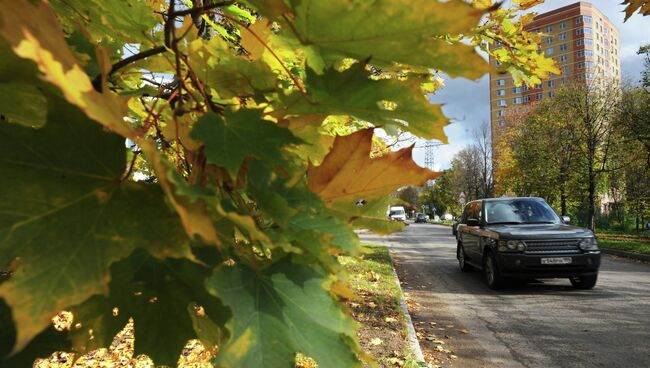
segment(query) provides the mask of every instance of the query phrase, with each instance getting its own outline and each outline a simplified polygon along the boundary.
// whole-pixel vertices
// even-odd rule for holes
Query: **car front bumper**
[[[600,263],[601,254],[599,252],[594,252],[575,254],[543,254],[545,255],[518,253],[511,254],[505,253],[498,253],[497,260],[500,274],[504,277],[565,278],[579,276],[587,276],[597,274]],[[571,264],[542,264],[542,258],[557,258],[555,257],[571,258]]]

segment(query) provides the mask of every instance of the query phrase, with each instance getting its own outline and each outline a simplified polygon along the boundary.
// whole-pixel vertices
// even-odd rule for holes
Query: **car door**
[[[478,214],[477,210],[478,204],[477,202],[471,202],[467,205],[465,214],[463,217],[464,226],[461,234],[461,238],[465,253],[470,259],[475,260],[477,259],[476,248],[477,250],[478,245],[476,244],[479,238],[476,232],[478,228],[477,226],[472,226],[471,221],[473,219],[478,219]]]

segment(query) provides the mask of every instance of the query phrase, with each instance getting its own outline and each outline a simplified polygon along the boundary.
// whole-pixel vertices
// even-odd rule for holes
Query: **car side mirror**
[[[480,224],[479,220],[474,218],[468,218],[467,221],[467,225],[470,226],[479,226]]]
[[[568,224],[571,221],[569,216],[562,216],[562,220],[563,222]]]

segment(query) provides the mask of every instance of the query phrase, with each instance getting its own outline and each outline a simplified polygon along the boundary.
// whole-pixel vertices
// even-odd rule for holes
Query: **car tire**
[[[597,273],[596,275],[586,276],[578,276],[570,278],[570,281],[574,288],[579,289],[587,290],[591,289],[596,285],[597,281]]]
[[[503,279],[500,275],[495,257],[492,252],[488,252],[484,258],[483,267],[486,279],[487,284],[490,289],[497,290],[503,287]]]
[[[457,246],[457,258],[459,263],[459,267],[462,272],[469,272],[473,270],[475,268],[466,262],[466,258],[462,243],[459,242]]]

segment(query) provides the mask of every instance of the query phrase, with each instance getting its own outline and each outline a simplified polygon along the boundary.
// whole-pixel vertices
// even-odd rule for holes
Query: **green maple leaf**
[[[339,202],[332,205],[331,210],[339,216],[343,218],[347,218],[349,222],[354,228],[370,230],[378,234],[384,235],[403,230],[404,224],[396,221],[391,221],[387,219],[387,211],[388,207],[397,201],[393,198],[387,197],[367,201],[361,204],[346,202]]]
[[[168,259],[161,261],[152,257],[142,250],[138,250],[128,258],[111,266],[111,279],[108,296],[95,296],[82,304],[71,309],[75,317],[75,321],[81,323],[82,328],[73,330],[70,337],[78,351],[88,351],[110,345],[113,338],[126,324],[131,317],[134,321],[135,355],[144,354],[150,356],[157,365],[175,366],[186,342],[191,339],[199,339],[208,348],[219,346],[226,335],[223,327],[230,314],[220,301],[208,293],[203,285],[204,280],[210,275],[210,269],[185,259]],[[117,315],[111,313],[115,307]],[[89,339],[91,328],[93,339]]]
[[[441,110],[441,106],[432,104],[427,100],[417,80],[399,81],[394,79],[372,80],[362,64],[358,63],[343,72],[339,72],[334,69],[327,69],[323,75],[319,75],[311,69],[307,69],[306,82],[312,101],[308,100],[298,93],[286,97],[283,102],[287,113],[299,115],[311,114],[316,115],[349,115],[365,121],[371,122],[377,126],[394,125],[399,125],[403,128],[422,138],[431,139],[435,138],[446,141],[443,127],[449,122]],[[388,101],[395,103],[396,107],[387,107],[383,104]],[[403,126],[396,119],[406,122],[408,126]]]
[[[483,13],[466,2],[458,0],[443,2],[428,0],[402,1],[386,0],[364,1],[334,0],[329,1],[309,0],[289,0],[296,18],[290,28],[295,31],[300,42],[308,48],[307,56],[310,65],[326,65],[343,57],[350,57],[360,60],[370,60],[371,64],[381,67],[394,67],[394,62],[424,68],[440,69],[452,76],[462,76],[470,78],[478,78],[488,71],[488,65],[474,50],[472,46],[448,41],[444,36],[470,33],[471,28],[478,25]]]
[[[225,168],[235,178],[241,166],[246,158],[253,158],[272,163],[279,163],[283,160],[281,147],[290,144],[297,144],[301,141],[293,136],[289,130],[280,127],[269,121],[263,120],[261,110],[252,110],[244,109],[236,111],[227,110],[223,118],[213,113],[209,113],[202,117],[194,126],[191,134],[192,138],[203,142],[208,162]]]
[[[277,77],[267,64],[259,62],[252,62],[241,56],[234,55],[223,39],[216,38],[207,42],[195,41],[190,44],[187,51],[190,55],[189,62],[192,68],[201,81],[215,91],[220,98],[225,99],[241,96],[253,96],[263,92],[275,91],[277,81]]]
[[[53,0],[52,6],[61,20],[64,27],[69,30],[77,28],[79,22],[84,25],[85,31],[92,35],[94,39],[101,40],[105,43],[122,45],[126,42],[148,42],[150,32],[158,22],[154,15],[154,9],[144,1],[138,0]]]
[[[177,217],[164,202],[164,195],[158,187],[120,180],[125,171],[126,157],[124,139],[116,135],[103,131],[101,127],[90,121],[77,109],[58,98],[49,102],[48,122],[43,128],[37,130],[0,122],[0,268],[14,263],[13,275],[0,285],[0,294],[12,308],[17,334],[14,351],[19,350],[40,331],[47,327],[52,317],[67,306],[81,302],[94,294],[103,292],[108,282],[108,268],[111,263],[129,254],[137,247],[144,247],[157,256],[188,255],[187,239]]]
[[[232,336],[217,354],[217,364],[221,367],[293,367],[296,352],[300,352],[315,359],[323,367],[351,367],[359,365],[358,359],[349,344],[353,337],[350,332],[354,330],[352,322],[338,307],[324,286],[326,280],[324,276],[314,270],[303,265],[293,264],[285,258],[260,273],[240,265],[233,267],[220,266],[206,282],[206,288],[232,309],[233,317],[227,324]]]
[[[9,122],[13,122],[30,127],[40,127],[44,125],[46,121],[47,107],[47,99],[39,89],[31,85],[19,83],[0,83],[0,95],[4,97],[0,101],[0,115],[6,118]]]

